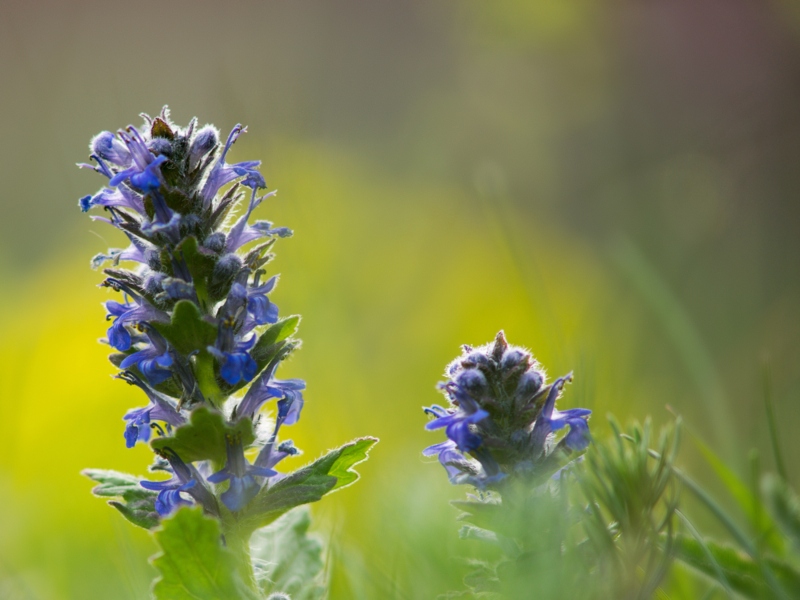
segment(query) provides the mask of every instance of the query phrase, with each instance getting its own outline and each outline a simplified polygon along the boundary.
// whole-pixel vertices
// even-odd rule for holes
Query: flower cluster
[[[561,391],[572,375],[560,378],[548,385],[544,371],[527,350],[507,344],[502,330],[494,342],[478,348],[463,346],[463,354],[446,368],[447,381],[439,385],[449,402],[449,407],[433,406],[424,410],[435,418],[425,426],[430,430],[445,428],[447,441],[428,447],[423,453],[428,456],[437,455],[453,484],[467,483],[482,489],[499,488],[508,477],[521,478],[534,477],[551,473],[560,466],[560,457],[585,450],[589,443],[588,418],[591,410],[578,408],[559,412],[555,405]],[[567,433],[556,442],[556,432],[567,428]]]
[[[299,453],[292,443],[277,441],[280,427],[297,423],[303,404],[304,381],[275,379],[276,366],[299,344],[289,338],[297,323],[296,317],[279,321],[277,306],[268,298],[278,279],[265,277],[264,265],[273,257],[268,253],[276,238],[290,236],[291,230],[263,221],[250,222],[253,211],[275,192],[261,193],[267,187],[257,161],[227,163],[227,154],[245,128],[237,124],[223,143],[216,128],[191,121],[185,129],[173,125],[165,108],[157,118],[144,115],[145,127],[102,132],[90,142],[92,164],[81,164],[108,178],[105,188],[78,201],[83,211],[101,207],[106,215],[91,217],[117,228],[129,241],[127,248],[111,250],[92,259],[95,268],[107,263],[103,285],[123,294],[121,299],[104,303],[110,323],[105,341],[115,351],[109,359],[122,370],[117,377],[141,389],[150,403],[125,414],[124,440],[128,447],[149,442],[157,455],[154,470],[166,470],[172,477],[165,481],[143,481],[140,486],[157,493],[153,508],[163,517],[182,503],[197,503],[211,515],[241,511],[261,490],[282,478],[275,468],[284,457]],[[277,414],[273,424],[260,412],[265,401],[277,400]],[[248,384],[252,384],[240,399],[232,396]],[[252,464],[244,453],[251,447]]]

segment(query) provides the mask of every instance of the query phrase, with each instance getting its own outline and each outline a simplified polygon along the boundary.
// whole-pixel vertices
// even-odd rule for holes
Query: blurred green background
[[[76,199],[101,187],[102,179],[73,165],[88,158],[87,142],[97,131],[122,127],[168,103],[179,125],[195,115],[227,132],[238,121],[250,127],[231,153],[234,160],[262,159],[268,184],[281,192],[257,216],[295,229],[295,237],[279,242],[273,270],[283,274],[274,298],[284,315],[301,313],[304,347],[279,373],[309,382],[304,418],[291,432],[304,453],[294,467],[355,436],[381,437],[357,484],[313,506],[317,532],[332,537],[332,598],[429,598],[459,585],[462,569],[456,557],[469,554],[447,501],[464,496],[419,452],[443,436],[425,431],[421,406],[441,401],[434,386],[462,343],[485,344],[502,327],[511,342],[529,347],[553,376],[576,371],[562,405],[592,408],[594,434],[606,435],[605,414],[669,421],[668,404],[740,472],[750,447],[768,449],[762,375],[768,369],[787,457],[799,454],[800,382],[800,15],[795,3],[722,0],[661,2],[509,1],[324,1],[18,2],[0,1],[0,170],[3,192],[0,232],[0,597],[41,599],[144,598],[154,572],[145,559],[156,551],[152,540],[90,494],[91,483],[78,473],[87,466],[144,473],[151,457],[148,448],[124,449],[121,416],[143,398],[117,380],[105,357],[101,275],[89,269],[89,257],[123,241],[79,212]],[[690,442],[685,444],[682,463],[713,487]]]

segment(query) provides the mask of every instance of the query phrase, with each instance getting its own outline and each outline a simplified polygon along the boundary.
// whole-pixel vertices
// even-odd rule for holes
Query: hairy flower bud
[[[450,380],[440,385],[450,404],[449,408],[434,406],[424,410],[436,418],[427,424],[428,429],[445,428],[448,441],[427,448],[425,454],[437,454],[454,483],[469,483],[480,488],[502,487],[505,477],[540,477],[548,474],[562,455],[583,451],[588,443],[588,409],[573,409],[562,412],[555,410],[555,403],[565,383],[571,379],[571,374],[546,387],[544,375],[528,351],[508,345],[502,330],[493,342],[479,348],[464,346],[464,355],[451,363],[445,371]],[[568,433],[554,446],[555,431],[569,427]]]
[[[217,130],[214,126],[207,125],[199,130],[195,135],[191,143],[189,151],[189,167],[191,171],[198,165],[199,161],[212,151],[219,144],[219,135]]]
[[[226,254],[219,259],[214,267],[211,278],[209,290],[213,298],[219,298],[226,295],[236,277],[239,273],[242,267],[242,260],[237,254]]]

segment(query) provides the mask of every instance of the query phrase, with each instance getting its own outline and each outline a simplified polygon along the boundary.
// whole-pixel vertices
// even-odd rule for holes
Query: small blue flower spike
[[[475,349],[465,345],[463,354],[445,368],[448,381],[439,385],[451,405],[446,408],[436,405],[423,409],[434,419],[427,423],[426,430],[444,429],[448,440],[429,447],[422,452],[427,456],[437,456],[452,483],[472,485],[480,489],[500,489],[514,478],[538,478],[552,474],[561,463],[586,450],[590,442],[588,419],[591,413],[589,409],[575,408],[560,412],[554,407],[564,385],[573,378],[570,374],[547,385],[544,372],[527,350],[508,345],[501,330],[493,343]],[[566,430],[566,434],[556,441],[557,431]]]

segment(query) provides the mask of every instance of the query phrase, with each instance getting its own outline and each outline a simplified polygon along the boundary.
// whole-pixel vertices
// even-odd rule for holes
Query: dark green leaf
[[[272,346],[288,338],[297,331],[300,320],[300,315],[295,315],[283,319],[270,326],[259,338],[255,346],[251,351],[251,355],[257,362],[265,364],[269,361],[268,356],[272,354],[271,349]]]
[[[163,527],[155,532],[155,537],[162,551],[151,560],[160,574],[153,587],[154,596],[158,600],[255,600],[259,597],[245,585],[238,573],[237,565],[233,555],[222,543],[220,528],[217,520],[204,516],[201,509],[184,507],[163,522]]]
[[[368,437],[355,440],[331,452],[314,462],[290,474],[271,487],[260,492],[240,515],[238,525],[243,529],[251,531],[269,524],[292,508],[320,500],[325,494],[353,483],[358,479],[358,474],[352,470],[353,466],[367,459],[369,450],[378,440],[374,438]]]
[[[225,438],[226,434],[241,436],[242,442],[245,447],[253,442],[255,438],[251,420],[246,418],[232,424],[227,423],[222,414],[205,406],[200,406],[191,413],[190,421],[174,430],[172,435],[153,439],[150,445],[156,451],[166,448],[173,450],[185,463],[203,460],[211,460],[220,464],[224,463],[226,458],[226,447]]]
[[[170,323],[153,322],[152,324],[170,343],[179,352],[185,356],[214,344],[217,336],[217,329],[215,325],[202,317],[199,308],[192,302],[188,300],[182,300],[176,303]]]
[[[261,588],[265,594],[280,592],[288,595],[294,600],[318,600],[324,596],[325,590],[320,581],[320,576],[323,570],[322,545],[318,540],[307,535],[310,522],[310,512],[307,507],[300,507],[289,512],[268,526],[256,531],[251,540],[252,556]]]
[[[207,283],[216,262],[216,254],[199,247],[197,239],[193,236],[188,236],[175,248],[175,255],[178,260],[184,260],[189,271],[192,277],[192,281],[199,300],[206,308],[209,301]]]
[[[127,519],[135,525],[148,529],[158,524],[159,519],[154,507],[156,492],[144,489],[139,484],[140,478],[127,474],[109,470],[91,469],[86,469],[81,473],[100,484],[93,488],[92,492],[98,497],[117,498],[121,500],[112,500],[107,502],[116,509]]]

